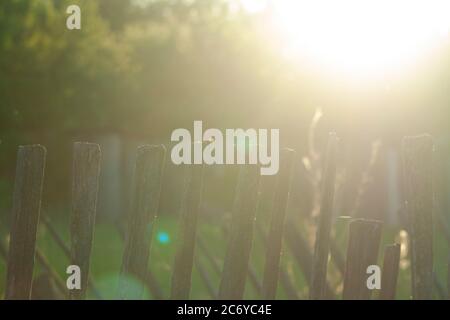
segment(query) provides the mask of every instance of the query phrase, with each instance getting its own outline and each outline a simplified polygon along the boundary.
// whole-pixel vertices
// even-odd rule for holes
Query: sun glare
[[[242,0],[244,9],[251,13],[260,10],[268,10],[273,18],[274,25],[281,36],[284,44],[283,53],[290,58],[306,58],[323,67],[349,72],[356,75],[384,73],[402,68],[413,63],[441,42],[448,38],[450,23],[450,1],[446,0],[313,0]]]

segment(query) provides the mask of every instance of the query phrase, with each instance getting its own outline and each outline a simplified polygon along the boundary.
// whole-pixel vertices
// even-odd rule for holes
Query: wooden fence
[[[342,299],[371,299],[373,291],[367,287],[367,266],[377,265],[383,229],[383,222],[365,219],[354,219],[349,223],[347,252],[345,256],[336,245],[333,210],[339,141],[335,134],[330,134],[320,186],[320,204],[318,212],[314,245],[310,244],[293,217],[287,214],[292,172],[297,157],[293,150],[282,150],[280,169],[272,188],[273,197],[260,192],[260,176],[257,166],[242,166],[237,184],[230,224],[222,227],[227,243],[223,266],[214,256],[206,241],[198,235],[199,214],[202,198],[204,165],[190,165],[184,182],[178,239],[172,272],[170,297],[165,297],[158,280],[151,271],[149,260],[153,225],[158,211],[166,151],[164,146],[141,146],[137,151],[134,182],[127,228],[121,230],[125,244],[117,294],[118,299],[140,298],[146,286],[155,299],[188,299],[190,295],[192,271],[196,268],[212,299],[243,299],[247,283],[252,286],[260,299],[275,299],[280,285],[289,299],[300,299],[299,291],[285,267],[280,263],[283,250],[288,250],[308,283],[310,299],[335,299],[341,296],[340,291],[329,280],[329,262],[342,280]],[[66,243],[48,218],[40,213],[46,154],[46,148],[40,145],[21,146],[18,151],[9,242],[0,241],[0,254],[7,264],[5,299],[29,299],[33,297],[33,273],[35,261],[44,269],[56,285],[56,297],[62,299],[85,299],[88,290],[95,299],[103,298],[89,270],[94,236],[98,187],[101,164],[101,151],[99,145],[90,143],[75,143],[73,150],[72,207],[70,222],[70,245]],[[448,298],[445,287],[439,282],[433,270],[433,216],[445,225],[442,212],[434,210],[432,161],[433,141],[429,135],[406,137],[403,143],[403,182],[410,247],[411,273],[411,298],[416,299]],[[81,273],[81,289],[67,289],[65,281],[49,263],[44,253],[35,245],[39,222],[42,224],[73,265],[79,266]],[[400,244],[395,243],[385,246],[382,266],[381,289],[376,296],[380,299],[395,299],[401,248]],[[265,249],[265,260],[262,277],[258,275],[250,259],[254,241],[260,241]],[[261,224],[262,199],[270,196],[271,202],[267,228]],[[130,292],[129,275],[141,281],[138,294]],[[213,286],[211,276],[220,276],[220,287]],[[444,235],[450,240],[448,229],[443,226]]]

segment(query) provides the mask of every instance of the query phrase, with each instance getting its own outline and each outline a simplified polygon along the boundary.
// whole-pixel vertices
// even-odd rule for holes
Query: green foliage
[[[141,133],[147,133],[150,119],[159,118],[153,131],[160,135],[181,121],[187,123],[199,116],[227,121],[220,112],[213,115],[208,109],[215,108],[240,110],[245,106],[248,117],[268,96],[250,94],[250,101],[242,99],[241,94],[245,89],[251,93],[265,83],[260,68],[269,55],[261,49],[262,42],[248,26],[248,18],[238,13],[231,13],[226,1],[148,1],[141,7],[132,4],[137,1],[71,1],[16,0],[0,3],[0,69],[2,73],[0,80],[1,108],[0,131],[51,132],[66,130],[81,132],[85,130],[129,130]],[[76,2],[82,7],[82,30],[70,31],[65,28],[65,7]]]
[[[125,63],[123,53],[109,32],[107,25],[98,15],[96,1],[77,1],[83,8],[83,29],[77,33],[65,29],[66,9],[70,1],[36,1],[16,0],[0,3],[1,23],[0,40],[1,55],[0,66],[3,74],[0,84],[0,92],[2,97],[1,118],[1,128],[19,129],[26,131],[58,130],[64,128],[78,129],[107,121],[102,116],[114,100],[113,96]]]

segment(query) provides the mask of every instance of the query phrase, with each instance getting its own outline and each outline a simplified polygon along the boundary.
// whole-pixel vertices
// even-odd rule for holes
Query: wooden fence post
[[[37,145],[30,146],[20,146],[18,150],[12,212],[13,219],[11,229],[7,268],[6,290],[5,295],[5,299],[29,299],[31,294],[36,242],[36,236],[41,204],[41,198],[43,185],[46,154],[46,150],[43,146]]]
[[[433,225],[432,221],[433,205],[433,174],[432,170],[433,154],[433,141],[430,135],[405,137],[403,141],[403,158],[404,180],[405,205],[409,223],[409,228],[411,243],[412,290],[413,299],[419,299],[421,300],[432,299],[433,277]]]
[[[248,274],[247,274],[249,282],[255,291],[260,295],[262,290],[262,283],[258,280],[257,273],[255,269],[251,264],[249,259],[248,270]],[[229,239],[229,226],[223,225],[222,230],[225,239]],[[255,222],[258,221],[258,203],[255,215]],[[219,270],[218,274],[221,275],[221,270]],[[259,192],[258,195],[258,199],[260,195],[260,193]],[[217,263],[215,267],[216,269],[217,265]]]
[[[279,269],[285,220],[292,174],[292,170],[295,152],[289,149],[285,149],[281,151],[280,160],[280,170],[278,174],[277,182],[269,232],[267,236],[267,247],[266,251],[263,284],[263,299],[275,299],[277,289],[279,273]]]
[[[382,225],[380,221],[360,219],[356,219],[350,223],[349,239],[347,252],[346,271],[345,270],[344,284],[343,299],[350,300],[366,300],[370,299],[371,291],[367,286],[367,269],[369,265],[376,265],[381,235]]]
[[[308,243],[301,233],[296,228],[295,224],[290,224],[288,223],[286,227],[285,237],[286,237],[287,244],[297,264],[300,268],[309,286],[311,284],[312,274],[312,265],[313,255],[311,251]],[[335,295],[330,287],[327,281],[325,288],[325,299],[334,299]]]
[[[45,256],[37,246],[36,249],[36,259],[38,263],[48,274],[53,280],[56,287],[59,291],[61,295],[61,297],[67,298],[68,296],[66,284],[56,271],[53,269],[50,263]],[[32,291],[32,296],[33,294],[33,289]]]
[[[56,230],[49,219],[45,215],[41,215],[41,221],[53,239],[64,253],[64,254],[69,260],[71,256],[69,245],[67,246],[60,234]],[[88,283],[89,287],[94,295],[96,299],[101,300],[103,299],[92,277],[89,275]],[[68,294],[66,284],[65,286],[65,282],[63,287],[64,291],[63,294],[67,296]]]
[[[383,266],[381,282],[380,300],[395,300],[397,282],[399,267],[401,244],[393,244],[391,245],[387,245],[385,249]]]
[[[67,296],[67,291],[66,284],[62,280],[59,275],[51,266],[47,260],[45,256],[39,249],[39,247],[35,246],[35,259],[40,267],[44,269],[47,273],[54,281],[55,285],[60,292],[62,296]],[[4,260],[6,265],[8,262],[8,251],[7,247],[5,243],[3,243],[3,239],[0,239],[0,257]],[[31,297],[33,297],[33,291],[34,287],[32,287],[31,293]]]
[[[153,299],[158,300],[162,300],[164,299],[164,295],[160,285],[154,275],[151,269],[149,267],[146,277],[146,285],[150,291],[153,298]],[[123,241],[126,242],[125,238],[126,238],[125,232],[126,227],[122,226],[123,225],[119,222],[115,224],[115,225],[120,236]],[[119,284],[119,291],[120,289],[120,282]]]
[[[299,300],[299,296],[294,285],[291,280],[289,275],[285,269],[281,268],[280,269],[280,281],[283,288],[289,300]],[[260,237],[262,241],[264,248],[267,244],[267,241],[266,236],[263,229],[261,225],[261,220],[257,220],[256,226],[256,230]],[[262,285],[257,291],[260,295],[262,290]],[[263,196],[264,195],[260,194],[259,197]],[[256,277],[255,276],[255,281],[257,281]],[[250,267],[249,270],[250,272]]]
[[[179,236],[177,240],[177,248],[172,272],[171,295],[171,299],[180,300],[189,298],[191,286],[191,280],[193,264],[195,252],[195,246],[197,231],[197,223],[200,209],[202,193],[204,165],[193,165],[188,169],[186,177],[184,193],[181,205]]]
[[[217,299],[217,294],[216,290],[213,285],[211,279],[207,270],[205,269],[203,264],[198,255],[195,255],[195,264],[196,268],[198,271],[200,276],[204,283],[209,295],[212,299]]]
[[[334,133],[330,133],[325,160],[325,166],[323,175],[321,195],[321,200],[319,218],[319,222],[316,234],[314,255],[312,269],[312,276],[310,290],[310,299],[316,300],[325,298],[326,291],[327,269],[328,259],[330,251],[330,235],[333,217],[333,208],[336,170],[338,139]]]
[[[450,300],[450,255],[449,255],[447,267],[447,290],[448,298],[446,298]]]
[[[140,299],[148,276],[148,261],[151,245],[153,226],[158,212],[162,178],[166,151],[164,146],[144,145],[137,149],[131,205],[128,215],[128,222],[125,238],[125,246],[123,255],[119,287],[119,295],[121,299]],[[130,276],[141,282],[138,287],[130,287]]]
[[[258,194],[260,175],[258,166],[249,165],[241,168],[235,193],[235,197],[232,215],[231,226],[225,259],[221,279],[219,291],[219,299],[242,299],[244,293],[247,274],[248,274],[249,262],[253,238],[253,232]]]
[[[212,255],[201,237],[197,236],[197,246],[200,251],[198,252],[203,254],[209,263],[212,268],[212,271],[220,276],[221,272],[221,269],[215,258]],[[199,269],[204,269],[203,265],[200,262],[202,261],[197,261],[196,264],[198,270],[201,276],[204,281],[206,286],[212,297],[218,298],[218,293],[214,290],[209,289],[213,287],[209,277],[202,275],[202,271]],[[261,291],[261,286],[257,278],[255,270],[249,264],[248,274],[250,282],[254,288],[258,293]],[[227,235],[226,230],[223,230],[223,234]]]
[[[74,143],[73,156],[72,208],[70,231],[71,237],[71,264],[79,266],[81,273],[81,289],[70,289],[70,299],[84,299],[86,294],[89,276],[90,258],[93,239],[96,211],[98,184],[100,169],[101,155],[100,146],[97,144],[81,142]]]
[[[197,236],[196,242],[197,246],[202,253],[208,261],[213,270],[216,274],[220,275],[221,271],[221,269],[218,263],[214,257],[209,250],[205,242],[201,237]]]
[[[299,297],[294,285],[291,280],[289,275],[285,269],[281,268],[280,269],[280,281],[283,288],[289,300],[299,300]],[[256,226],[256,230],[258,233],[264,247],[267,246],[267,241],[266,236],[263,229],[261,225],[261,220],[257,221]],[[259,290],[256,291],[261,295],[262,287],[263,286],[258,286]],[[256,281],[258,280],[255,276],[255,279],[251,281]],[[258,281],[256,283],[259,285]],[[249,271],[251,270],[249,267]],[[251,277],[250,280],[252,279]]]

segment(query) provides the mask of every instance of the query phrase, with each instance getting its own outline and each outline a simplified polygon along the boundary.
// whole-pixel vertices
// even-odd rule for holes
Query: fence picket
[[[334,133],[330,133],[325,160],[325,168],[323,176],[323,181],[321,193],[321,200],[319,216],[319,223],[317,228],[312,269],[312,276],[310,290],[310,299],[315,300],[320,299],[324,299],[326,294],[326,290],[327,271],[328,259],[330,251],[330,236],[333,217],[333,207],[335,183],[337,157],[338,139]]]
[[[433,226],[432,222],[433,202],[433,176],[432,172],[433,152],[434,147],[432,138],[428,135],[405,137],[403,140],[403,151],[404,187],[406,210],[409,222],[409,228],[411,243],[412,279],[412,293],[413,299],[432,299],[433,285],[433,239],[432,230]]]
[[[232,215],[231,228],[229,232],[227,249],[222,274],[219,291],[219,299],[242,299],[244,293],[246,280],[248,274],[250,254],[253,240],[253,232],[257,201],[259,181],[260,179],[259,168],[256,166],[246,166],[241,168],[235,193],[235,197]]]
[[[269,229],[266,236],[260,223],[256,227],[266,251],[262,282],[258,277],[257,269],[250,263],[256,216],[260,209],[260,166],[242,166],[237,185],[230,227],[221,226],[228,239],[223,271],[203,240],[197,234],[197,230],[203,186],[204,165],[195,165],[187,168],[183,191],[179,234],[172,273],[171,299],[189,299],[191,280],[194,263],[211,299],[243,299],[247,278],[264,299],[275,299],[279,280],[289,299],[298,299],[300,295],[287,271],[281,268],[282,242],[285,236],[289,247],[310,288],[309,299],[333,299],[336,294],[327,281],[327,266],[330,255],[343,279],[343,299],[370,299],[372,291],[367,285],[367,267],[377,264],[378,252],[381,239],[382,221],[357,219],[350,222],[346,261],[338,245],[331,237],[338,142],[336,135],[330,134],[323,173],[319,220],[313,254],[309,243],[297,227],[292,217],[286,217],[295,151],[288,149],[282,150],[280,156],[280,170],[272,191]],[[67,246],[49,220],[40,216],[40,210],[46,155],[46,149],[41,145],[19,146],[13,201],[9,249],[0,241],[0,254],[7,262],[5,299],[29,299],[39,292],[32,292],[34,259],[59,291],[71,299],[85,299],[89,285],[96,292],[89,270],[94,231],[101,156],[99,144],[76,142],[73,149],[72,210],[70,224],[71,247]],[[434,289],[437,298],[446,298],[448,292],[433,271],[433,209],[436,209],[436,222],[447,240],[449,234],[443,214],[437,203],[433,203],[433,140],[429,134],[404,138],[402,147],[403,165],[403,183],[411,249],[412,295],[414,299],[432,299]],[[149,267],[152,230],[158,210],[165,156],[165,146],[143,146],[138,148],[132,198],[126,231],[121,233],[125,243],[119,286],[119,297],[125,299],[142,297],[144,285],[149,286],[154,298],[161,299],[163,294]],[[63,280],[53,268],[45,255],[36,245],[37,229],[40,217],[53,239],[70,258],[71,263],[81,268],[81,290],[67,290]],[[395,300],[400,258],[400,244],[385,246],[379,300]],[[205,266],[203,258],[210,263],[213,273],[221,276],[219,289],[214,289],[214,282]],[[132,277],[142,282],[139,288],[128,283]],[[196,244],[203,256],[195,255]],[[450,292],[450,263],[447,282]]]
[[[344,279],[344,284],[343,299],[348,300],[366,300],[370,298],[372,292],[367,286],[367,279],[368,275],[366,273],[368,266],[376,264],[381,236],[382,223],[380,221],[361,219],[356,219],[351,222],[349,228],[349,237],[347,253],[346,269]]]
[[[119,289],[119,296],[123,299],[140,299],[142,295],[147,278],[149,274],[148,267],[148,262],[151,245],[153,227],[158,211],[162,177],[166,151],[164,146],[144,145],[137,149],[134,177],[134,182],[131,206],[128,216],[128,223],[125,238],[125,246],[123,255]],[[136,278],[140,283],[136,286],[130,285],[131,277]]]
[[[187,171],[187,175],[185,181],[185,186],[183,198],[181,206],[180,225],[179,237],[177,240],[177,247],[172,274],[171,298],[176,300],[181,299],[188,299],[190,294],[192,271],[195,252],[195,245],[197,234],[197,226],[202,194],[204,165],[194,165]]]
[[[383,265],[381,286],[380,297],[381,300],[395,300],[397,281],[399,269],[400,254],[401,248],[400,244],[393,244],[386,246],[384,254],[384,260]]]
[[[18,150],[12,214],[13,218],[10,235],[10,239],[8,255],[5,299],[30,299],[31,293],[35,254],[37,227],[38,227],[46,157],[46,149],[40,145],[32,145],[30,146],[21,146]]]
[[[84,299],[87,291],[90,265],[90,258],[94,232],[99,177],[101,156],[100,146],[97,144],[81,142],[75,142],[73,150],[73,171],[72,194],[72,209],[70,226],[71,242],[71,264],[79,266],[81,273],[81,288],[70,290],[70,298],[75,300]]]
[[[280,155],[280,170],[278,174],[273,208],[271,218],[269,232],[267,236],[267,242],[263,282],[263,299],[275,299],[278,283],[279,273],[279,269],[282,247],[282,243],[285,220],[292,174],[292,170],[295,152],[289,149],[283,149]]]

